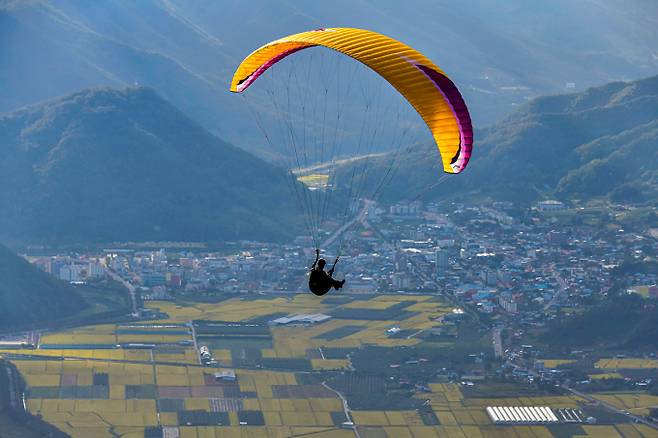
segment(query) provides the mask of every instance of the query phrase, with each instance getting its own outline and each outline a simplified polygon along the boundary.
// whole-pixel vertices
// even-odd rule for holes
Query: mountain
[[[437,152],[434,145],[426,143],[410,148],[400,155],[398,169],[388,191],[390,198],[412,199],[419,194],[426,200],[458,196],[465,197],[475,195],[527,203],[543,197],[557,197],[563,199],[588,199],[602,197],[620,201],[635,202],[658,200],[658,81],[658,75],[647,79],[631,82],[617,82],[578,93],[537,98],[500,122],[475,133],[474,155],[467,169],[460,175],[442,176]],[[379,157],[372,164],[374,174],[381,174],[391,157]]]
[[[654,17],[658,16],[658,4],[650,0],[579,1],[547,0],[538,5],[521,0],[493,1],[482,0],[454,1],[416,0],[411,8],[407,3],[387,0],[338,0],[330,2],[294,2],[287,0],[253,0],[246,8],[243,1],[183,0],[104,1],[70,0],[0,0],[0,112],[12,111],[20,107],[97,86],[125,87],[137,84],[151,87],[211,132],[247,150],[267,150],[244,103],[226,91],[233,71],[243,57],[261,44],[287,34],[327,26],[347,26],[371,29],[400,39],[425,53],[449,73],[464,93],[478,127],[495,122],[535,96],[563,92],[571,87],[578,90],[616,80],[629,80],[653,74],[658,66],[658,30]]]
[[[485,193],[533,199],[547,192],[553,192],[561,198],[586,198],[608,195],[629,185],[651,197],[657,196],[658,150],[655,146],[658,141],[658,75],[644,80],[626,83],[613,83],[576,94],[541,98],[531,102],[528,106],[482,133],[478,149],[483,151],[481,158],[476,157],[468,175],[467,188],[486,187]]]
[[[81,297],[67,284],[41,271],[22,258],[12,252],[4,246],[0,245],[0,290],[0,330],[18,326],[22,327],[35,323],[43,324],[47,322],[73,315],[87,306]]]
[[[226,60],[221,48],[223,44],[168,11],[165,2],[148,0],[144,2],[28,1],[0,0],[0,113],[12,111],[23,106],[66,95],[88,88],[103,86],[120,88],[137,85],[151,87],[205,127],[223,135],[239,122],[240,118],[232,108],[238,102],[226,93],[226,87],[217,80],[229,74],[228,66],[235,64],[234,60]]]
[[[210,134],[149,88],[128,88],[123,90],[93,89],[25,108],[0,118],[0,211],[0,229],[4,238],[29,242],[94,242],[162,240],[215,241],[226,239],[252,239],[279,240],[288,238],[295,227],[294,214],[288,206],[290,199],[284,171]]]

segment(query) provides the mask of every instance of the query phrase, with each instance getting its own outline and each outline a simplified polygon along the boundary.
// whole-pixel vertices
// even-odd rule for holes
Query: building
[[[270,322],[273,324],[279,325],[296,324],[311,324],[320,323],[332,318],[328,315],[322,314],[294,314],[288,316],[275,319]]]
[[[509,313],[517,313],[518,309],[517,307],[517,303],[513,300],[512,296],[508,294],[504,294],[499,297],[499,305],[500,305],[502,309]]]
[[[378,289],[378,285],[374,278],[370,277],[359,277],[361,278],[350,279],[347,285],[346,289],[351,293],[358,294],[360,293],[367,294],[376,292]]]
[[[226,369],[228,370],[224,370],[217,372],[215,372],[214,375],[215,381],[233,381],[237,380],[235,371],[230,369]]]
[[[556,200],[545,200],[547,201],[543,201],[539,202],[537,208],[541,211],[556,211],[563,210],[567,207],[561,202]]]
[[[497,272],[492,271],[488,269],[483,269],[480,273],[480,277],[482,281],[482,282],[488,286],[496,286],[498,282],[498,277]]]
[[[535,406],[525,407],[507,407],[509,406],[496,407],[488,406],[486,411],[491,420],[497,425],[504,424],[544,424],[559,423],[559,420],[549,407],[539,407]]]
[[[59,270],[59,278],[64,281],[71,282],[78,282],[82,280],[85,276],[86,272],[85,266],[79,265],[77,264],[63,265]]]
[[[389,214],[396,216],[416,216],[419,214],[421,205],[419,202],[412,202],[408,204],[396,204],[389,207]]]
[[[96,262],[90,262],[88,263],[87,272],[87,277],[91,279],[92,278],[99,278],[103,276],[105,272],[103,267],[100,263]]]
[[[392,277],[392,281],[393,287],[399,290],[403,290],[412,288],[411,287],[411,280],[408,276],[403,273],[395,273]]]
[[[449,264],[448,250],[439,248],[436,252],[436,256],[435,267],[437,275],[443,275],[448,268]]]
[[[165,273],[151,272],[146,272],[141,275],[142,280],[142,284],[147,287],[160,286],[165,285],[167,281]]]
[[[67,281],[71,281],[71,271],[70,267],[65,265],[60,268],[59,267],[59,271],[58,275],[60,280]]]
[[[182,287],[183,283],[183,280],[182,275],[177,273],[167,272],[166,277],[167,282],[167,286],[171,287],[176,288]]]
[[[394,335],[400,332],[401,331],[400,327],[394,326],[396,327],[392,327],[388,329],[387,329],[386,333],[389,335]]]
[[[208,357],[209,359],[210,355],[210,352],[208,347],[204,345],[202,345],[199,350],[200,356],[203,358]]]

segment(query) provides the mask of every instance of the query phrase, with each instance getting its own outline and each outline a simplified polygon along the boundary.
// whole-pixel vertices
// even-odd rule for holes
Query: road
[[[195,353],[196,353],[199,364],[203,365],[202,364],[199,348],[197,340],[196,331],[193,321],[189,321],[188,324],[191,329],[192,336]]]
[[[356,437],[357,438],[361,438],[357,427],[353,420],[347,399],[338,391],[329,386],[326,382],[322,382],[322,385],[329,390],[333,392],[341,399],[343,406],[345,417],[352,425],[352,429]]]
[[[11,407],[15,409],[19,408],[19,404],[18,401],[21,395],[18,391],[17,377],[10,366],[4,366],[7,374],[8,387],[9,399]]]
[[[501,358],[504,356],[503,351],[502,339],[501,337],[502,327],[495,327],[492,332],[492,339],[495,356],[497,358]]]
[[[122,284],[129,292],[131,298],[132,308],[132,317],[139,317],[136,293],[136,289],[133,285],[123,278],[117,273],[111,269],[107,267],[106,271],[109,276],[114,280]]]
[[[58,361],[62,360],[67,361],[77,361],[123,363],[145,365],[156,365],[181,366],[181,362],[163,361],[152,362],[151,360],[146,361],[142,360],[112,359],[106,358],[93,358],[78,356],[52,356],[36,354],[26,354],[0,353],[0,358],[8,360],[31,360]],[[311,374],[316,371],[297,371],[293,369],[283,368],[277,368],[278,371],[297,372],[303,374]],[[205,365],[188,363],[186,367],[203,368],[212,370],[215,369]],[[242,365],[240,369],[258,370],[262,371],[264,368],[260,366],[250,366]]]
[[[559,300],[562,294],[568,290],[568,285],[566,281],[561,276],[555,268],[555,264],[551,264],[550,267],[551,272],[558,283],[560,288],[553,296],[549,302],[544,306],[543,310],[546,311],[554,304]]]
[[[150,350],[149,352],[150,360],[151,364],[152,362],[152,369],[154,384],[157,388],[158,384],[157,373],[157,367],[153,350]],[[162,426],[161,421],[160,410],[156,408],[156,413],[158,426]]]
[[[346,223],[338,229],[328,238],[322,243],[321,248],[328,248],[332,244],[345,232],[354,225],[358,222],[363,221],[367,215],[368,207],[375,201],[368,200],[364,200],[364,205],[360,212],[353,219]]]

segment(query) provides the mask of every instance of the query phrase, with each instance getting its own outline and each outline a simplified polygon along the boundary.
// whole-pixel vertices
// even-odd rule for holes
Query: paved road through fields
[[[116,281],[122,284],[129,292],[131,298],[132,308],[132,316],[136,317],[139,316],[138,309],[136,293],[136,288],[131,283],[124,279],[117,273],[111,269],[107,267],[106,271],[109,276]]]

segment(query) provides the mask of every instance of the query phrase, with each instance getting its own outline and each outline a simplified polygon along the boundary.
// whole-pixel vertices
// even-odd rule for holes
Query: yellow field
[[[308,174],[310,175],[305,175],[297,177],[298,181],[309,187],[316,188],[324,188],[327,186],[329,179],[329,175],[325,174]]]
[[[128,334],[122,334],[117,336],[118,343],[166,343],[174,344],[182,341],[191,339],[191,335],[174,335]]]
[[[574,396],[545,396],[541,397],[529,397],[507,398],[490,398],[464,399],[463,402],[465,406],[473,407],[476,406],[481,407],[492,406],[550,406],[554,408],[577,408],[579,402],[584,402],[584,399]]]
[[[94,433],[89,436],[109,436],[109,424],[119,427],[127,427],[132,428],[131,433],[142,434],[144,427],[157,425],[156,409],[155,402],[151,400],[44,400],[34,399],[30,401],[29,407],[31,412],[41,415],[47,421],[52,423],[62,430],[75,436],[86,436],[85,434]]]
[[[621,374],[617,373],[603,373],[601,374],[589,374],[588,377],[593,380],[616,379],[620,379],[624,377]]]
[[[349,363],[347,359],[312,359],[311,363],[314,370],[323,370],[346,369]]]
[[[178,342],[191,339],[190,335],[150,334],[117,334],[117,330],[126,326],[103,324],[48,334],[42,338],[42,343],[54,345],[78,344],[160,343],[169,344],[153,350],[129,349],[64,349],[6,350],[6,354],[24,354],[57,360],[13,360],[30,388],[39,388],[40,397],[27,400],[28,409],[74,437],[144,437],[144,427],[159,425],[178,428],[181,437],[287,437],[292,435],[331,438],[354,437],[353,431],[334,426],[332,413],[343,412],[344,406],[340,398],[331,392],[321,392],[322,397],[310,397],[306,391],[295,391],[299,385],[308,384],[305,374],[261,369],[235,369],[238,389],[249,394],[214,399],[198,389],[207,388],[205,374],[217,369],[200,367],[193,347],[181,347]],[[308,359],[313,370],[347,370],[350,366],[348,359],[320,359],[328,348],[356,348],[364,346],[399,347],[416,345],[421,341],[417,335],[440,324],[437,319],[453,310],[432,296],[379,295],[356,299],[338,306],[350,309],[384,310],[403,301],[417,301],[405,309],[417,315],[401,320],[358,320],[332,319],[318,325],[271,327],[272,346],[259,350],[263,358],[289,358]],[[576,407],[584,400],[571,396],[499,398],[465,398],[458,384],[429,382],[430,392],[417,392],[414,396],[431,408],[441,424],[437,426],[426,426],[420,412],[413,410],[352,410],[352,416],[363,438],[393,437],[410,438],[439,437],[455,438],[488,437],[548,438],[552,436],[548,428],[541,426],[494,426],[483,409],[486,405]],[[160,323],[186,323],[193,319],[221,320],[238,322],[276,313],[327,313],[338,307],[308,295],[251,300],[231,299],[215,304],[195,304],[183,305],[163,301],[147,302],[148,307],[161,310],[170,316]],[[176,401],[184,410],[209,412],[223,402],[232,426],[200,427],[180,425],[177,413],[160,411],[154,397],[159,392]],[[92,386],[96,374],[108,374],[109,385],[103,399],[56,399],[59,393],[52,389],[62,386]],[[651,406],[658,405],[658,397],[634,393],[596,394],[600,399],[635,413],[645,414]],[[588,437],[656,437],[652,429],[632,424],[609,426],[595,425],[583,427]],[[212,354],[223,367],[229,367],[240,353],[240,345],[218,343]],[[605,359],[596,364],[601,368],[652,368],[652,361],[645,359]],[[261,412],[266,426],[239,426],[237,409]],[[321,336],[344,326],[359,326],[360,330],[343,338],[327,340]],[[409,331],[410,337],[392,339],[385,331],[394,326]],[[135,394],[135,385],[149,385],[143,399],[125,398]],[[544,360],[547,369],[573,361],[560,359]],[[610,371],[591,378],[612,378],[620,375]]]
[[[108,373],[111,385],[129,385],[150,384],[154,383],[152,366],[126,363],[105,362],[82,360],[70,361],[37,361],[19,360],[14,362],[29,386],[58,386],[62,375],[75,375],[78,387],[92,385],[93,373]]]
[[[649,286],[635,286],[628,289],[629,292],[635,293],[642,296],[646,298],[649,296]]]
[[[658,406],[658,396],[639,393],[616,393],[612,394],[598,393],[593,395],[594,397],[610,404],[618,408],[619,409],[632,411],[634,413],[640,415],[647,415],[649,408]]]
[[[169,319],[157,322],[176,322],[181,323],[196,319],[219,320],[238,322],[282,311],[287,311],[291,313],[312,313],[324,308],[321,303],[306,295],[298,295],[290,298],[280,298],[257,300],[242,300],[238,298],[232,299],[215,304],[198,303],[182,306],[170,302],[154,301],[146,303],[146,307],[161,310],[169,315]]]
[[[197,355],[193,349],[187,349],[182,353],[154,353],[154,360],[157,362],[169,362],[185,364],[198,364],[198,359]]]
[[[577,362],[575,360],[555,359],[543,359],[541,360],[544,364],[545,368],[547,368],[551,369],[556,368],[561,365],[573,363]]]
[[[603,369],[649,369],[658,368],[658,359],[632,358],[611,358],[609,359],[602,359],[596,362],[595,367]]]
[[[393,305],[397,304],[397,302],[393,301],[377,300],[374,299],[370,300],[355,300],[341,307],[346,308],[353,308],[372,309],[376,309],[380,310],[389,308]]]

